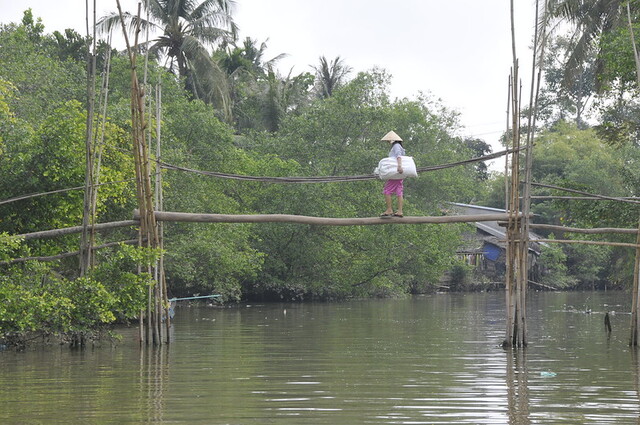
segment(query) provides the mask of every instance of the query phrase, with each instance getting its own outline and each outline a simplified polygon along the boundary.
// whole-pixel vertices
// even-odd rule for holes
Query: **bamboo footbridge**
[[[540,229],[587,234],[638,234],[638,229],[622,228],[601,228],[583,229],[531,223],[531,214],[525,216],[521,211],[511,211],[500,213],[466,215],[412,216],[386,218],[376,217],[353,217],[347,218],[323,217],[283,214],[248,214],[242,215],[195,213],[162,211],[154,210],[152,216],[159,227],[164,222],[187,223],[288,223],[305,225],[328,226],[409,225],[467,223],[494,221],[501,222],[508,229],[506,242],[512,251],[507,257],[511,271],[506,278],[513,279],[519,275],[526,276],[527,265],[525,261],[513,254],[514,248],[528,247],[528,240],[519,229],[525,221],[531,229]],[[195,173],[210,177],[274,183],[324,183],[338,181],[356,181],[368,179],[377,179],[376,175],[313,177],[265,177],[233,175],[189,169],[162,163],[164,169]],[[492,159],[511,154],[513,162],[519,150],[512,149],[481,157],[450,164],[422,168],[417,171],[421,173]],[[53,237],[83,232],[83,225],[30,233],[17,236],[25,240]],[[140,226],[142,217],[139,210],[135,210],[132,219],[106,223],[102,223],[88,226],[91,231],[101,231],[116,228]],[[506,347],[518,347],[527,345],[523,328],[526,324],[521,316],[512,329],[522,340],[515,339],[512,333],[502,344]],[[78,251],[47,257],[31,257],[5,261],[4,265],[32,260],[50,261],[75,255],[80,255]],[[510,303],[516,304],[513,297],[518,296],[520,303],[524,303],[524,290],[509,292],[516,285],[507,281],[505,286],[507,293],[507,307],[513,307]],[[536,241],[563,243],[601,243],[638,248],[640,244],[629,244],[597,241],[551,240],[544,239]],[[638,200],[609,197],[580,192],[579,195],[587,195],[593,199],[598,199],[637,203]],[[92,250],[110,247],[118,243],[111,243],[92,247]],[[2,202],[18,201],[27,197],[22,196]],[[139,238],[119,243],[140,243]],[[576,192],[567,188],[567,192]],[[524,269],[516,268],[517,264]],[[564,190],[555,186],[554,189]],[[518,313],[517,308],[512,314]],[[514,257],[519,260],[514,263]],[[31,195],[40,196],[44,194]]]
[[[258,177],[237,175],[191,169],[162,162],[160,152],[161,128],[161,85],[156,85],[155,114],[156,155],[153,161],[149,152],[151,134],[145,107],[145,92],[137,75],[138,40],[140,27],[135,28],[134,46],[130,44],[128,32],[122,30],[129,56],[131,77],[131,135],[136,178],[136,197],[138,208],[132,220],[98,224],[90,223],[89,201],[94,198],[99,179],[93,174],[92,157],[87,160],[87,174],[84,186],[40,194],[27,195],[1,201],[0,204],[70,190],[85,190],[85,208],[82,226],[50,230],[20,235],[25,240],[57,236],[74,233],[82,233],[80,251],[48,257],[35,257],[10,260],[0,264],[10,264],[34,259],[44,261],[53,260],[72,255],[79,255],[81,273],[91,267],[92,251],[115,244],[93,245],[93,232],[117,227],[138,226],[138,238],[120,243],[136,243],[140,246],[157,249],[163,249],[163,222],[234,223],[295,223],[303,225],[338,226],[439,224],[490,221],[503,222],[506,229],[506,263],[505,284],[506,330],[502,346],[507,349],[527,346],[526,306],[528,279],[528,256],[530,228],[551,228],[546,225],[531,223],[532,161],[541,65],[537,61],[537,57],[544,57],[540,41],[547,39],[545,34],[538,34],[539,26],[535,25],[531,87],[527,113],[523,114],[521,86],[514,36],[513,0],[511,0],[511,24],[513,63],[508,81],[507,112],[505,143],[510,149],[487,156],[449,164],[420,168],[418,172],[432,171],[505,156],[505,177],[506,213],[474,215],[389,218],[372,217],[354,218],[338,218],[316,217],[281,214],[247,215],[205,214],[163,211],[161,169],[195,173],[212,177],[273,183],[328,183],[377,179],[375,175],[315,177]],[[148,309],[140,314],[141,341],[158,345],[169,341],[169,302],[164,274],[163,256],[157,264],[147,270],[154,276],[157,284],[150,288]],[[635,248],[635,255],[630,345],[637,348],[640,324],[638,309],[640,302],[639,278],[640,272],[640,231],[636,229],[575,229],[554,225],[554,230],[587,234],[615,233],[636,235],[636,244],[605,243]],[[626,202],[640,203],[637,199],[615,198],[581,193],[589,197]],[[584,243],[604,243],[599,241],[567,241],[545,240],[549,242]],[[119,1],[116,0],[122,26],[126,28]],[[90,94],[88,117],[92,115],[93,100]],[[156,162],[156,173],[152,175],[152,161]],[[536,1],[536,24],[538,21],[538,2]],[[523,118],[527,119],[526,125],[520,126]],[[91,138],[87,136],[87,145],[91,145]]]

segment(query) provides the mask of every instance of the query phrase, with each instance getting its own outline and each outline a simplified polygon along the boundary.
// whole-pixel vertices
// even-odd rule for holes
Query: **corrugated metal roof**
[[[495,238],[491,243],[497,244],[504,248],[506,242],[497,242],[497,240],[506,240],[506,228],[499,225],[497,221],[488,221],[486,222],[474,222],[475,227],[480,230]],[[457,214],[455,215],[461,215],[484,214],[482,213],[490,214],[499,212],[505,213],[507,210],[468,204],[456,203],[451,202],[447,204],[454,206]],[[534,242],[542,237],[532,232],[529,232],[529,238],[534,244],[529,248],[537,254],[541,253],[538,245],[546,246],[546,244],[542,242]]]

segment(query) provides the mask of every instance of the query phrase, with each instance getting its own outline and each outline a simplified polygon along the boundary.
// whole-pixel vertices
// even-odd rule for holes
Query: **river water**
[[[139,349],[136,328],[118,330],[124,337],[116,346],[107,343],[80,351],[58,346],[40,347],[21,352],[0,351],[0,423],[7,424],[478,424],[640,424],[640,409],[638,352],[629,348],[630,294],[621,292],[530,293],[528,303],[529,347],[508,352],[500,348],[506,326],[503,292],[475,294],[439,294],[400,300],[373,300],[336,303],[256,304],[230,308],[178,307],[173,324],[172,343],[156,349]],[[605,311],[611,311],[612,334],[608,336],[603,325]]]

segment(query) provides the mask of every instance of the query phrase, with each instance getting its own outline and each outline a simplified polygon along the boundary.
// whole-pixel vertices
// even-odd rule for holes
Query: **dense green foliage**
[[[184,1],[160,1],[148,24],[167,29],[174,20],[196,21],[207,15],[205,26],[184,27],[181,35],[194,41],[174,50],[169,32],[154,40],[148,70],[149,91],[162,87],[161,161],[191,169],[257,176],[343,176],[369,174],[389,149],[379,138],[392,128],[402,135],[407,151],[420,167],[455,162],[490,152],[483,140],[460,138],[457,114],[424,94],[411,99],[391,99],[389,85],[392,77],[379,68],[356,73],[339,57],[332,61],[322,56],[315,74],[280,76],[273,66],[281,56],[265,60],[265,45],[248,38],[238,45],[227,2],[203,1],[210,9],[170,9]],[[64,190],[82,186],[85,177],[86,79],[86,40],[73,31],[48,35],[42,22],[27,11],[22,22],[0,26],[0,200],[51,191],[58,193],[0,204],[0,332],[19,336],[35,330],[81,337],[102,325],[135,317],[144,302],[151,277],[133,272],[155,255],[123,246],[99,251],[93,272],[80,278],[75,257],[49,262],[9,263],[13,259],[30,256],[52,256],[77,250],[78,236],[23,241],[11,235],[78,225],[82,219],[82,190]],[[353,297],[392,296],[432,291],[448,270],[459,288],[467,286],[470,270],[455,259],[463,234],[471,228],[460,225],[322,227],[290,224],[166,224],[164,229],[165,267],[171,296],[218,294],[227,302],[243,299],[343,299]],[[593,67],[583,66],[580,86],[566,87],[565,68],[575,57],[571,42],[558,38],[550,56],[567,59],[550,66],[545,76],[548,90],[543,93],[543,126],[536,139],[533,175],[537,182],[612,196],[634,196],[640,191],[640,177],[634,116],[633,61],[613,59],[616,52],[629,52],[625,30],[619,25],[602,39],[599,56],[608,65],[598,74],[604,84],[595,84]],[[321,184],[278,184],[222,179],[195,173],[164,169],[164,208],[170,211],[235,214],[283,213],[325,217],[376,217],[384,208],[380,180]],[[131,137],[129,58],[113,50],[110,64],[106,116],[94,117],[103,153],[97,202],[97,222],[128,220],[136,206]],[[487,170],[482,163],[430,172],[406,181],[405,212],[410,215],[440,215],[448,202],[479,203],[501,208],[504,202],[504,176]],[[542,283],[564,288],[593,287],[628,283],[633,252],[624,248],[555,245],[542,251]],[[583,227],[636,227],[637,207],[604,201],[542,200],[532,207],[542,222]],[[585,103],[597,86],[602,90],[598,105],[602,120],[590,129],[584,117]],[[96,245],[136,238],[135,228],[97,233]],[[99,68],[105,65],[110,47],[102,44],[96,57]],[[538,188],[535,195],[558,195],[554,189]],[[105,29],[116,25],[113,15],[103,20]],[[98,77],[98,87],[107,77],[106,70]],[[560,239],[573,235],[550,235]]]
[[[23,344],[26,336],[34,332],[49,334],[65,335],[70,338],[72,344],[83,344],[85,339],[93,337],[102,327],[115,321],[134,318],[146,304],[146,287],[152,284],[152,279],[147,273],[136,273],[136,264],[145,265],[155,258],[143,249],[123,246],[103,257],[99,265],[87,276],[69,279],[61,276],[46,264],[32,261],[23,266],[11,266],[0,277],[0,331],[9,343]],[[6,246],[5,235],[0,240]]]
[[[426,97],[391,101],[388,93],[389,75],[380,69],[360,73],[350,80],[335,74],[331,92],[320,95],[310,73],[283,78],[278,76],[249,39],[239,48],[218,50],[212,54],[233,84],[233,127],[218,118],[225,116],[216,103],[194,99],[178,77],[150,61],[149,79],[162,85],[162,161],[194,169],[260,176],[368,175],[389,147],[378,139],[391,128],[401,129],[407,149],[421,166],[453,161],[472,156],[473,147],[452,135],[457,128],[456,115]],[[217,293],[227,302],[246,298],[285,299],[341,299],[351,297],[386,296],[429,291],[452,263],[463,226],[389,226],[334,228],[298,225],[231,225],[165,224],[165,268],[172,297]],[[84,174],[85,129],[83,43],[74,33],[46,35],[42,24],[27,13],[22,23],[0,28],[0,125],[2,132],[0,163],[0,199],[24,195],[83,186]],[[77,335],[113,321],[133,318],[144,301],[149,277],[132,275],[132,250],[100,250],[92,274],[79,278],[74,257],[46,263],[31,261],[2,266],[4,310],[0,312],[3,333],[18,334],[36,330]],[[164,170],[164,205],[166,210],[236,214],[283,213],[332,217],[377,216],[384,207],[380,181],[323,184],[285,185],[218,179],[197,174]],[[111,60],[106,123],[102,140],[101,183],[109,183],[98,189],[97,222],[129,219],[136,204],[129,142],[130,115],[128,58],[115,52]],[[52,256],[77,249],[77,236],[21,242],[7,235],[78,225],[82,218],[82,190],[66,190],[57,193],[1,204],[0,231],[6,232],[0,242],[3,261],[28,256]],[[407,182],[406,212],[412,214],[440,214],[440,203],[455,193],[457,201],[471,200],[478,175],[472,166]],[[114,230],[96,235],[96,244],[135,238],[132,230]],[[31,73],[38,96],[31,95],[26,75],[15,70],[42,68],[47,62],[48,74]],[[97,62],[105,64],[104,48]],[[100,116],[94,127],[102,129]]]

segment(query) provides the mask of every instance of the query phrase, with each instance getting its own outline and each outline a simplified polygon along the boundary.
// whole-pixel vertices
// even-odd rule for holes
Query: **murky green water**
[[[138,423],[183,424],[640,424],[639,368],[637,352],[628,348],[630,295],[622,293],[532,293],[529,300],[529,348],[512,353],[498,348],[504,336],[504,293],[490,294],[436,295],[405,300],[381,300],[326,304],[268,304],[229,309],[205,308],[178,308],[174,323],[172,344],[156,350],[139,350],[135,329],[123,330],[124,339],[119,345],[76,351],[63,347],[0,353],[0,424],[115,424]],[[612,311],[613,334],[608,338],[603,325],[604,311]]]

